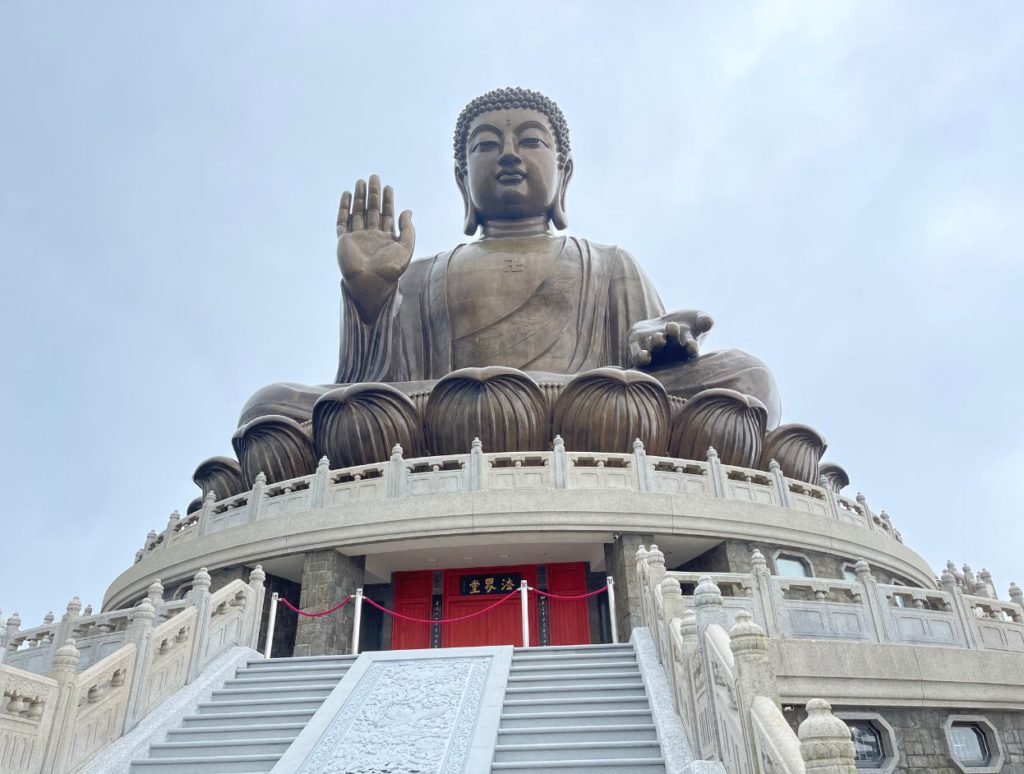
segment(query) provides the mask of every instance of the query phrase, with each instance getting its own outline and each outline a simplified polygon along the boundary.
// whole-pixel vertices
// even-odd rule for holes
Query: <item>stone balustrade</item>
[[[682,603],[685,609],[696,605],[695,589],[703,577],[710,577],[723,594],[722,605],[729,626],[743,610],[772,637],[850,640],[1024,652],[1024,612],[1019,603],[967,594],[947,571],[938,590],[877,583],[865,561],[856,563],[857,581],[772,576],[760,551],[753,552],[751,573],[701,573],[667,572],[685,591]]]
[[[731,618],[720,589],[708,575],[700,577],[688,606],[676,573],[666,573],[663,554],[654,545],[648,550],[641,545],[636,555],[636,574],[643,625],[649,627],[658,657],[672,688],[673,701],[691,745],[700,759],[720,761],[731,774],[756,774],[767,771],[788,774],[854,774],[854,750],[847,725],[832,715],[829,703],[815,698],[807,703],[808,716],[795,734],[782,713],[776,679],[768,651],[768,636],[745,605],[733,606]],[[734,588],[758,590],[734,574],[729,578]]]
[[[187,600],[164,604],[158,581],[150,589],[150,594],[135,607],[94,616],[77,616],[81,604],[73,599],[62,621],[20,633],[16,614],[7,621],[4,646],[5,662],[0,664],[0,771],[12,774],[69,774],[87,769],[88,761],[138,724],[143,717],[200,674],[216,656],[237,645],[255,648],[263,606],[265,573],[257,566],[246,583],[238,579],[211,594],[209,573],[203,570],[196,574]],[[62,645],[40,659],[19,659],[22,644],[36,642],[25,649],[33,653],[53,650],[52,642],[43,643],[51,635],[84,634],[83,641],[120,632],[120,640],[103,640],[113,651],[106,653],[95,647],[89,652],[92,663],[83,665],[83,652],[72,635],[65,638]],[[90,632],[111,626],[113,630],[96,635]]]
[[[560,438],[556,437],[551,451],[515,453],[484,453],[477,440],[469,453],[404,459],[401,447],[396,446],[389,461],[333,470],[324,456],[314,474],[268,485],[265,476],[259,475],[250,491],[219,500],[209,491],[201,507],[184,519],[173,512],[163,532],[151,531],[134,559],[139,562],[145,554],[244,524],[310,510],[387,499],[492,490],[531,489],[600,489],[689,494],[767,504],[833,518],[902,540],[886,513],[873,514],[862,495],[855,500],[839,496],[829,486],[816,486],[785,477],[779,465],[773,461],[767,471],[722,465],[714,449],[709,449],[706,460],[689,460],[647,455],[641,441],[635,441],[633,454],[567,452]]]

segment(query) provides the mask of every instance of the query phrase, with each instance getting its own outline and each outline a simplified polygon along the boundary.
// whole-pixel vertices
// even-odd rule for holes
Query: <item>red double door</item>
[[[517,580],[525,580],[529,586],[536,587],[537,564],[494,568],[461,568],[442,571],[441,618],[445,620],[474,616],[465,620],[440,626],[442,647],[493,645],[522,645],[521,604],[519,594],[483,613],[510,592],[502,590],[511,586],[518,588]],[[570,601],[547,599],[549,645],[589,644],[589,620],[586,600]],[[395,610],[399,614],[420,619],[430,619],[433,602],[433,570],[394,573]],[[546,564],[548,592],[564,596],[574,596],[586,593],[585,563]],[[430,648],[430,626],[397,618],[393,620],[392,649]],[[530,591],[528,601],[531,645],[539,645],[538,595]]]

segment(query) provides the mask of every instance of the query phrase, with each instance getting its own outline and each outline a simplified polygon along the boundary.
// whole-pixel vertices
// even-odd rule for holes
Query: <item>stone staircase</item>
[[[184,717],[181,726],[169,731],[165,742],[151,744],[148,758],[132,761],[130,774],[204,774],[269,772],[305,726],[355,661],[355,655],[252,660],[218,690],[213,691],[210,701],[199,705],[196,714]]]
[[[514,651],[492,766],[492,772],[516,771],[549,774],[665,774],[666,769],[643,682],[632,644],[551,647]]]

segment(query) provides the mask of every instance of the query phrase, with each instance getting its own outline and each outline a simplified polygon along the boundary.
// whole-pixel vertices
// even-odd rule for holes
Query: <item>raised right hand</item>
[[[380,179],[376,174],[369,177],[369,188],[364,180],[357,180],[354,197],[348,190],[344,192],[341,199],[337,223],[338,244],[337,256],[345,287],[356,306],[363,321],[373,323],[411,261],[415,240],[411,211],[404,210],[398,218],[398,234],[395,233],[393,189],[388,185],[381,192]]]

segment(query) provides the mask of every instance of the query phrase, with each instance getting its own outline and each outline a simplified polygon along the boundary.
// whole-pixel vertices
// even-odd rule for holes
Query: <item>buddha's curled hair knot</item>
[[[467,143],[469,128],[473,120],[482,113],[504,109],[531,109],[545,114],[549,119],[555,138],[559,169],[563,168],[570,152],[569,129],[563,113],[555,102],[541,93],[520,87],[508,87],[493,90],[472,100],[461,112],[458,118],[454,134],[454,150],[455,160],[460,173],[465,174],[467,167]]]

